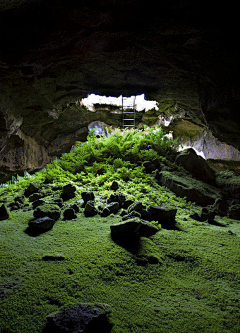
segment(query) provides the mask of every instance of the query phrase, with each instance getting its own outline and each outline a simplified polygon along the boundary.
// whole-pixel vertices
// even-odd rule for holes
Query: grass
[[[34,180],[40,181],[47,200],[61,192],[52,190],[53,186],[73,181],[77,188],[78,196],[70,201],[80,201],[81,191],[94,190],[96,201],[100,201],[102,196],[108,197],[114,192],[108,189],[112,181],[118,179],[120,187],[119,191],[146,204],[170,203],[178,208],[176,219],[178,224],[185,232],[162,229],[150,238],[141,237],[138,247],[132,253],[117,244],[110,237],[110,226],[121,221],[119,213],[105,218],[98,216],[85,217],[81,208],[75,220],[64,221],[61,217],[50,231],[34,237],[26,233],[28,222],[33,216],[33,210],[24,210],[12,211],[9,219],[1,221],[0,266],[0,333],[43,333],[46,323],[46,316],[69,304],[92,302],[100,302],[110,304],[112,311],[108,318],[113,324],[112,333],[207,332],[236,333],[240,331],[239,312],[239,279],[240,275],[239,252],[240,225],[238,221],[225,218],[218,218],[226,227],[213,226],[205,222],[197,222],[189,217],[192,211],[197,211],[201,208],[181,198],[154,182],[154,173],[147,173],[145,169],[135,163],[140,160],[154,160],[156,154],[145,156],[138,149],[136,162],[128,151],[124,153],[120,143],[114,160],[108,154],[107,137],[99,140],[90,137],[88,143],[79,144],[79,147],[35,176]],[[23,180],[2,188],[1,200],[9,202],[17,195],[21,195],[28,184],[33,178]],[[72,167],[82,151],[91,145],[95,147],[93,151],[93,158],[82,164],[82,170],[66,170]],[[169,141],[168,146],[158,155],[160,162],[171,164],[167,157],[173,151]],[[54,256],[65,260],[43,260],[45,256]],[[104,170],[98,173],[98,166],[96,160]],[[60,173],[54,172],[54,168],[61,168]],[[102,155],[95,153],[97,146]],[[148,193],[140,192],[143,186]],[[100,176],[108,176],[103,182]],[[155,147],[160,152],[161,146]],[[86,156],[92,148],[88,148]]]

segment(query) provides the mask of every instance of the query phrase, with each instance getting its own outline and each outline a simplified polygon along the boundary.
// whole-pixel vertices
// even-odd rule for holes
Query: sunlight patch
[[[154,101],[145,100],[145,95],[143,94],[135,96],[128,97],[124,97],[121,95],[118,97],[109,97],[92,94],[91,94],[86,98],[81,99],[81,104],[88,108],[90,111],[94,111],[94,104],[102,104],[113,105],[117,106],[122,107],[123,103],[123,99],[124,101],[124,105],[133,106],[135,103],[136,107],[136,111],[140,111],[144,110],[147,111],[151,109],[159,110],[158,109],[157,103],[158,102]]]

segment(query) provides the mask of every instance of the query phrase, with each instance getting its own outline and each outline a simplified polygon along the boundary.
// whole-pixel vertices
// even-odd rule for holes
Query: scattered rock
[[[191,214],[190,217],[200,222],[208,221],[210,223],[214,220],[216,213],[216,208],[213,206],[207,206],[203,208],[200,214],[196,213]]]
[[[4,220],[9,218],[9,213],[7,208],[5,204],[2,204],[0,207],[0,220]]]
[[[133,211],[139,212],[140,214],[144,213],[145,209],[146,211],[146,206],[141,203],[143,202],[135,202],[131,204],[128,208],[127,212],[130,213]]]
[[[78,205],[77,204],[73,204],[70,208],[71,208],[76,212],[74,213],[79,213],[80,210]]]
[[[34,193],[38,193],[40,188],[40,184],[36,182],[31,182],[33,183],[30,183],[28,187],[26,189],[24,193],[25,196],[28,197],[32,194]]]
[[[107,201],[108,204],[115,202],[119,203],[119,208],[123,207],[125,204],[125,202],[126,198],[124,194],[120,193],[113,193],[113,195],[112,193]]]
[[[93,216],[97,214],[97,209],[96,209],[94,201],[90,200],[91,201],[87,201],[84,211],[84,213],[86,217]]]
[[[169,206],[164,205],[156,206],[150,205],[147,211],[149,220],[158,221],[164,227],[173,227],[176,223],[175,216],[176,218],[177,209]]]
[[[125,209],[129,209],[127,208],[132,205],[134,202],[134,200],[130,199],[126,199],[128,200],[125,200],[123,205],[121,206]]]
[[[41,205],[45,204],[46,202],[44,200],[40,199],[37,200],[32,203],[32,206],[34,209]]]
[[[108,321],[107,316],[111,311],[110,305],[98,303],[94,304],[88,303],[83,303],[75,305],[66,307],[55,313],[47,316],[48,326],[48,332],[56,332],[89,333],[100,332],[109,333],[112,327],[112,326]]]
[[[110,215],[111,213],[111,211],[106,207],[105,207],[98,213],[102,216],[100,217],[106,217]]]
[[[11,211],[17,210],[21,208],[21,205],[17,202],[13,202],[9,204],[8,207]]]
[[[201,181],[196,180],[187,175],[183,176],[181,173],[175,172],[162,171],[155,176],[160,185],[168,187],[172,191],[176,194],[181,197],[186,197],[187,201],[196,202],[198,205],[205,206],[214,204],[217,199],[221,197],[220,190],[219,190],[212,186],[204,183]]]
[[[75,197],[76,195],[76,188],[73,184],[69,183],[70,184],[65,185],[63,188],[62,192],[61,197],[63,200],[64,201],[66,201]]]
[[[84,206],[88,201],[94,201],[95,197],[94,192],[82,192],[81,195],[84,202]]]
[[[25,199],[24,196],[18,196],[14,198],[14,200],[15,202],[21,204],[19,205],[23,205],[25,203]]]
[[[141,213],[134,211],[130,212],[132,213],[126,214],[126,215],[122,217],[122,221],[125,221],[134,217],[142,218],[141,217]]]
[[[108,203],[107,207],[111,213],[116,213],[119,209],[119,203],[117,202],[113,202],[109,204]]]
[[[60,196],[59,198],[51,198],[49,202],[47,203],[52,204],[54,204],[58,206],[60,207],[58,208],[62,208],[64,204],[63,200]]]
[[[127,241],[138,238],[141,236],[148,237],[154,234],[159,231],[159,229],[149,222],[147,222],[143,221],[138,218],[135,218],[128,220],[125,222],[117,224],[110,226],[111,230],[111,235],[114,240],[118,240]]]
[[[42,194],[38,193],[34,193],[30,195],[29,198],[29,202],[32,202],[40,199],[44,196]]]
[[[28,225],[31,230],[35,230],[37,231],[41,230],[43,231],[51,229],[55,223],[55,220],[49,217],[41,217],[43,218],[39,218],[29,221]]]
[[[229,218],[240,220],[240,204],[235,204],[237,205],[232,205],[229,209],[228,214]]]
[[[113,181],[110,187],[110,191],[111,190],[117,191],[119,187],[119,183],[117,181]]]
[[[77,218],[77,216],[75,210],[72,208],[68,208],[64,210],[63,215],[64,220],[71,220]]]
[[[38,218],[47,216],[52,219],[56,221],[60,218],[61,212],[61,211],[58,205],[52,204],[45,204],[38,206],[33,213],[34,217]]]
[[[193,148],[189,148],[184,150],[176,157],[176,163],[181,165],[182,166],[196,178],[208,183],[213,183],[215,179],[215,174],[214,170],[210,168],[205,159],[197,154]]]

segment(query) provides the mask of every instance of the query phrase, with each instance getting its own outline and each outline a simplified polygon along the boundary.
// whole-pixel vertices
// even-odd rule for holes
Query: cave
[[[236,1],[176,0],[163,0],[149,4],[141,0],[31,0],[0,0],[0,223],[2,228],[0,298],[4,304],[0,312],[0,332],[14,333],[60,331],[64,330],[61,316],[72,311],[75,322],[68,324],[83,332],[95,332],[98,323],[108,332],[228,332],[236,332],[240,329],[237,317],[237,284],[239,273],[237,248],[239,244],[240,180],[240,51],[238,45],[238,10]],[[84,316],[84,326],[74,316]],[[43,224],[36,232],[32,230],[38,222]],[[71,311],[67,306],[83,302]],[[126,236],[125,223],[133,233]]]

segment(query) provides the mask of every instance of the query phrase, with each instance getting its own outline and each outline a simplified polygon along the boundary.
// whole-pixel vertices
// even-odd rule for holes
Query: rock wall
[[[235,161],[240,161],[240,152],[234,147],[218,140],[208,128],[202,124],[192,122],[192,120],[180,119],[181,120],[176,120],[169,126],[168,131],[171,130],[173,133],[173,138],[178,140],[178,141],[182,147],[182,149],[188,147],[192,147],[206,159],[218,160]]]
[[[240,104],[239,67],[240,52],[236,41],[238,37],[238,13],[237,2],[221,1],[164,0],[147,5],[145,1],[126,0],[54,1],[1,0],[0,5],[0,37],[1,43],[0,66],[0,157],[2,168],[19,170],[30,166],[34,168],[48,159],[67,151],[74,140],[84,140],[86,136],[86,129],[89,123],[97,120],[115,124],[119,121],[110,114],[91,114],[82,109],[75,110],[71,107],[75,102],[91,93],[110,96],[129,96],[145,93],[147,99],[159,101],[165,115],[179,105],[193,118],[197,118],[212,131],[213,135],[221,141],[240,149],[240,133],[239,108]],[[26,160],[28,149],[35,152],[34,163]],[[155,114],[147,117],[150,124],[154,121]],[[33,146],[27,149],[28,144]]]

